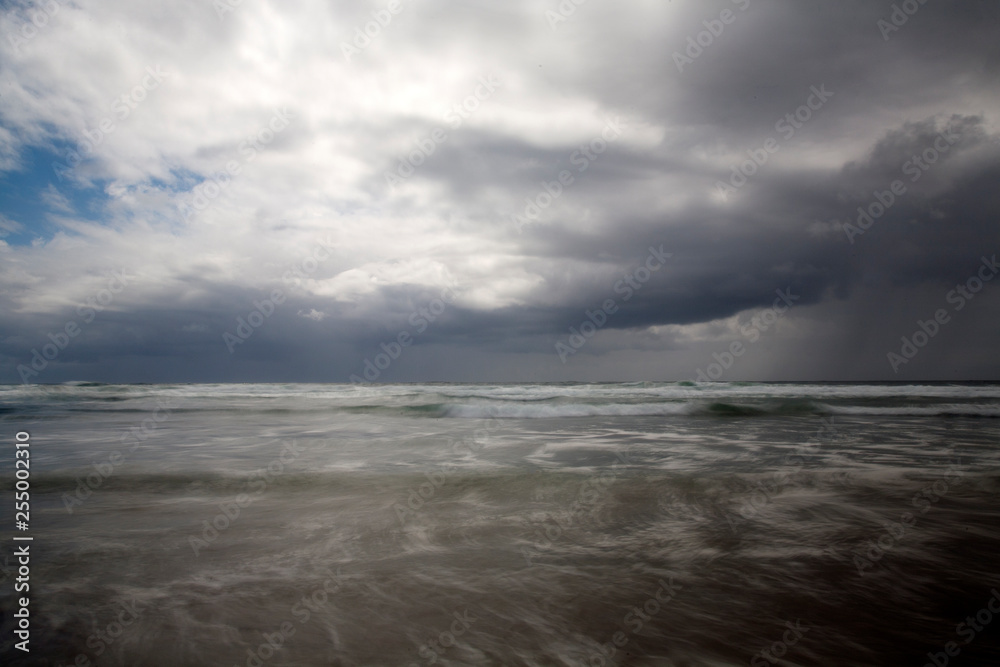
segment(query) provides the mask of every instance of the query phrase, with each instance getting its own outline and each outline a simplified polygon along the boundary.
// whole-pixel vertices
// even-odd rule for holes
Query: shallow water
[[[0,387],[0,415],[9,439],[20,429],[32,434],[31,655],[12,649],[10,614],[4,616],[4,660],[14,664],[197,665],[924,665],[933,653],[955,665],[1000,665],[1000,625],[987,605],[1000,582],[1000,418],[1000,385],[844,385],[631,383],[590,385],[96,385]],[[13,608],[12,570],[0,587],[3,609]],[[6,497],[12,495],[12,456],[3,460]],[[3,504],[7,545],[14,520],[11,501]]]

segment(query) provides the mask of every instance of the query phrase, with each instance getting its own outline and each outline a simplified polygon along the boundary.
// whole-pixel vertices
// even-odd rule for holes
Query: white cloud
[[[329,315],[323,311],[319,311],[314,308],[307,312],[302,311],[298,311],[297,314],[302,317],[313,320],[319,323]]]

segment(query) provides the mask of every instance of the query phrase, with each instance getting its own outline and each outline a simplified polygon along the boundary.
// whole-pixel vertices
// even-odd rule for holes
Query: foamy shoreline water
[[[33,654],[26,659],[4,647],[11,664],[222,665],[641,665],[834,664],[922,664],[956,640],[962,665],[993,665],[1000,656],[994,628],[957,636],[956,625],[982,608],[995,586],[1000,540],[997,504],[1000,385],[869,385],[628,383],[587,385],[70,385],[0,387],[0,416],[10,431],[29,430],[32,440],[32,572]],[[0,588],[4,608],[11,608],[10,578]]]

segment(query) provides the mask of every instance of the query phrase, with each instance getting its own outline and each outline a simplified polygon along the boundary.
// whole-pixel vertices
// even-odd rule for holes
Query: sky
[[[53,0],[0,3],[0,382],[387,382],[1000,380],[1000,267],[1000,4],[986,1],[665,1],[535,0],[322,2],[311,0],[193,0],[170,3]]]

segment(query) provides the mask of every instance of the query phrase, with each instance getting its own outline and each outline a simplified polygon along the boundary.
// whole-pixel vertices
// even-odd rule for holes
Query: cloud
[[[72,216],[74,211],[68,199],[57,190],[54,185],[50,183],[41,194],[41,201],[49,209]]]
[[[4,262],[0,268],[4,381],[21,382],[17,370],[123,267],[135,278],[36,379],[345,380],[383,343],[407,330],[415,341],[387,373],[390,379],[688,379],[774,299],[775,289],[790,289],[802,299],[730,370],[731,379],[897,378],[884,356],[926,311],[1000,245],[997,54],[993,46],[998,17],[985,6],[926,5],[886,41],[876,23],[892,10],[865,2],[794,6],[766,1],[585,3],[553,29],[541,4],[495,1],[458,9],[443,2],[408,3],[355,54],[343,54],[379,6],[311,1],[242,3],[220,17],[210,2],[122,8],[96,0],[65,4],[28,38],[31,10],[11,5],[0,16],[0,33],[20,36],[0,43],[0,174],[13,194],[0,201]],[[986,292],[929,352],[902,371],[918,378],[986,377],[1000,370],[990,345],[997,298]],[[620,309],[565,365],[554,347],[609,297]],[[231,354],[222,338],[277,288],[287,299]],[[674,257],[628,298],[615,287],[661,245]],[[673,58],[726,9],[737,16],[680,72]],[[860,235],[849,229],[896,179],[907,189]],[[456,296],[434,320],[420,314],[448,289]],[[907,164],[937,142],[937,157],[926,169]],[[718,189],[743,168],[746,182],[722,199]],[[820,87],[833,93],[819,108],[799,112]],[[770,139],[775,142],[764,163],[745,165]],[[520,229],[514,220],[535,205],[538,215]],[[604,135],[609,122],[622,124],[614,141]],[[961,137],[941,151],[942,132]]]
[[[299,316],[319,322],[328,317],[327,313],[312,308],[308,312],[300,311],[297,313]]]
[[[6,236],[12,233],[20,232],[24,228],[21,224],[1,214],[0,215],[0,236]]]

